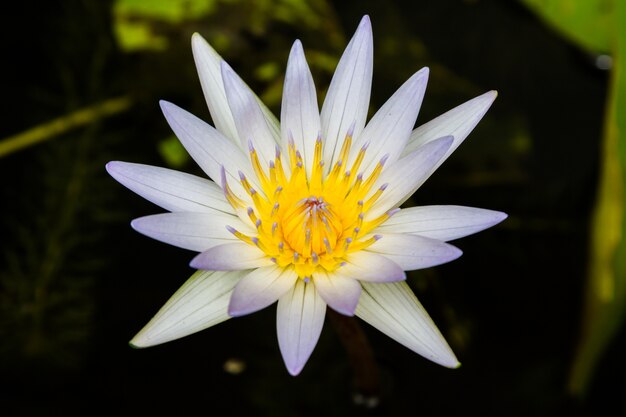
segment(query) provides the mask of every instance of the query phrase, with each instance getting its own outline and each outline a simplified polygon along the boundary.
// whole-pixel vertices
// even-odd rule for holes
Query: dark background
[[[608,72],[596,68],[592,57],[558,36],[519,3],[500,1],[309,1],[315,14],[300,13],[284,18],[271,2],[219,2],[208,16],[175,23],[153,19],[154,28],[169,39],[169,47],[160,51],[122,49],[114,30],[117,20],[111,1],[71,0],[60,2],[13,3],[14,10],[1,15],[3,138],[109,98],[127,96],[134,104],[125,112],[92,122],[0,160],[0,303],[0,414],[8,416],[155,414],[241,416],[348,416],[352,415],[479,416],[625,416],[626,335],[622,329],[600,360],[585,395],[572,396],[567,389],[583,317],[589,220],[595,196]],[[429,362],[363,323],[381,369],[380,405],[372,410],[354,404],[352,374],[346,354],[330,323],[326,323],[319,344],[301,375],[293,379],[284,368],[276,340],[275,306],[248,317],[235,319],[189,337],[154,348],[134,351],[126,344],[193,271],[187,266],[193,254],[143,237],[130,229],[130,219],[160,211],[115,182],[103,169],[108,160],[125,160],[200,172],[192,161],[171,162],[163,148],[171,134],[158,108],[158,99],[168,99],[208,120],[208,116],[193,63],[189,39],[194,30],[204,35],[277,114],[283,74],[292,41],[301,38],[322,98],[337,60],[363,14],[370,14],[374,31],[375,55],[371,115],[411,73],[426,65],[432,70],[418,125],[487,90],[497,89],[501,95],[472,135],[413,198],[409,204],[458,204],[506,211],[511,217],[494,228],[456,242],[465,255],[451,264],[410,274],[409,282],[464,365],[451,371]],[[224,362],[234,359],[246,364],[242,374],[226,373]],[[276,76],[264,76],[259,67],[279,68]]]

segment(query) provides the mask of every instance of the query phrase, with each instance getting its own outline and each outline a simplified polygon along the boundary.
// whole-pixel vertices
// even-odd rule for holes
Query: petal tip
[[[150,346],[150,345],[146,340],[143,334],[143,332],[140,332],[132,338],[128,343],[131,348],[136,349],[142,349]]]
[[[358,303],[353,306],[355,307],[349,306],[330,306],[333,310],[340,314],[345,315],[343,316],[353,317],[355,314],[356,307]]]
[[[451,135],[447,135],[440,138],[432,142],[436,142],[440,143],[440,146],[446,150],[444,151],[447,151],[453,143],[455,141],[455,137]]]
[[[115,177],[115,175],[119,172],[119,168],[122,162],[118,161],[111,161],[107,163],[106,162],[105,167],[106,171],[112,176]]]
[[[449,369],[456,369],[460,368],[462,364],[460,363],[454,354],[451,350],[449,350],[446,355],[445,357],[440,357],[432,361],[440,365]]]
[[[228,306],[227,311],[228,316],[233,317],[240,317],[249,314],[253,313],[254,311],[247,308],[249,306],[244,305],[240,302],[238,302],[236,297],[231,296]]]
[[[303,50],[303,46],[301,41],[300,39],[296,39],[293,44],[292,47],[292,52],[296,50]]]
[[[206,41],[203,36],[199,33],[198,32],[194,32],[191,37],[192,47],[195,47],[200,46],[204,43],[206,43]]]
[[[141,219],[143,218],[135,218],[137,219],[133,219],[130,223],[131,228],[140,233],[142,233],[142,229],[141,231],[142,225]]]
[[[402,267],[397,264],[394,261],[394,263],[397,268],[393,268],[395,269],[382,281],[380,282],[394,282],[405,281],[407,277],[405,272]]]
[[[232,299],[231,297],[231,300],[228,306],[227,312],[228,316],[235,318],[235,317],[239,317],[243,316],[247,314],[244,310],[241,309],[237,306],[233,306]]]
[[[289,374],[294,377],[299,375],[302,371],[304,367],[304,364],[297,363],[295,364],[289,364],[285,363],[286,367]]]
[[[455,260],[459,258],[463,255],[463,251],[460,249],[454,246],[450,245],[452,248],[451,252],[451,256],[450,261],[451,261]]]
[[[164,100],[159,100],[159,104],[162,111],[166,117],[177,107],[172,103],[168,101]]]
[[[189,266],[192,268],[200,270],[207,269],[207,267],[205,259],[204,253],[201,253],[197,255],[190,261]]]
[[[230,65],[225,61],[221,59],[220,64],[220,68],[222,76],[225,80],[227,76],[230,80],[230,78],[233,75],[234,71]]]
[[[498,91],[496,90],[491,90],[475,98],[474,100],[478,100],[476,101],[483,103],[482,105],[486,107],[485,108],[484,112],[486,112],[498,96]]]
[[[499,223],[503,221],[508,218],[508,214],[503,212],[496,211],[494,214],[494,225]]]
[[[371,31],[371,20],[369,16],[370,15],[365,14],[361,19],[358,26],[357,31],[369,29],[367,30]]]

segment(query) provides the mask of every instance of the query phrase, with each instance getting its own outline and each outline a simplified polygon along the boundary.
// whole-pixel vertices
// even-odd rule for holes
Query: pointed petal
[[[396,263],[404,270],[413,270],[426,268],[451,261],[461,256],[462,252],[457,248],[451,245],[441,241],[420,236],[404,234],[382,234],[380,239],[367,248],[366,252],[370,251],[380,254]]]
[[[200,34],[194,33],[192,37],[192,49],[194,58],[202,87],[209,110],[216,128],[225,136],[233,141],[238,147],[241,146],[241,141],[229,106],[227,100],[220,67],[222,58],[208,43]],[[279,128],[278,122],[274,116],[261,101],[256,95],[255,97],[270,127],[278,136]],[[247,150],[247,146],[242,149]]]
[[[345,50],[338,64],[334,74],[321,110],[321,116],[322,136],[325,140],[324,147],[324,160],[330,170],[334,164],[335,159],[352,124],[354,137],[359,137],[365,125],[369,104],[372,78],[373,56],[373,44],[371,23],[369,18],[366,14],[362,19],[354,35]]]
[[[346,265],[342,266],[338,271],[341,275],[362,281],[381,282],[388,282],[404,280],[406,276],[403,269],[396,263],[384,256],[370,252],[360,251],[348,255]]]
[[[264,252],[258,248],[242,242],[229,243],[213,247],[206,251],[199,254],[191,261],[190,266],[197,269],[223,271],[241,270],[258,268],[271,265],[273,264]]]
[[[131,226],[137,231],[152,238],[168,244],[198,252],[203,252],[215,246],[230,243],[238,242],[237,238],[227,230],[225,226],[230,226],[244,232],[249,229],[238,217],[213,210],[213,212],[199,213],[167,213],[147,216],[135,219],[131,222]]]
[[[450,136],[454,137],[454,141],[443,158],[431,169],[433,173],[456,149],[460,145],[479,122],[490,107],[497,96],[497,91],[489,91],[449,111],[414,130],[404,151],[403,154],[404,157],[425,144],[444,136]]]
[[[378,233],[406,233],[444,241],[448,241],[464,237],[481,231],[499,223],[506,218],[507,214],[496,211],[470,207],[446,205],[438,205],[436,206],[429,206],[413,207],[401,210],[374,231]]]
[[[130,342],[132,346],[140,348],[156,345],[180,338],[207,328],[231,318],[227,315],[227,307],[234,287],[245,273],[244,271],[227,272],[197,271],[185,283],[167,302],[150,321]]]
[[[289,373],[294,376],[300,373],[315,347],[322,330],[326,309],[326,304],[317,292],[313,283],[305,283],[301,280],[297,280],[296,285],[279,299],[277,310],[277,331],[280,350]]]
[[[409,287],[405,282],[385,284],[363,283],[363,291],[356,311],[356,315],[383,333],[415,352],[434,362],[446,367],[455,368],[461,365],[437,328]]]
[[[229,106],[232,112],[243,149],[249,149],[249,143],[252,143],[259,155],[261,161],[268,165],[270,160],[274,159],[275,145],[279,142],[279,138],[268,122],[262,110],[251,91],[235,73],[229,65],[222,61],[221,66],[222,76]]]
[[[235,288],[228,309],[228,314],[233,317],[243,316],[260,310],[272,304],[293,287],[298,277],[292,267],[286,269],[276,265],[256,269],[244,277]]]
[[[282,148],[286,150],[291,136],[297,148],[302,154],[307,174],[310,178],[313,163],[316,140],[320,132],[320,119],[315,87],[312,76],[305,57],[301,42],[299,40],[294,43],[289,56],[284,84],[281,109],[281,132]]]
[[[426,88],[429,72],[428,68],[423,68],[406,81],[376,113],[367,125],[362,134],[355,143],[351,158],[352,163],[361,147],[368,143],[368,147],[362,165],[362,170],[366,176],[385,155],[389,155],[387,161],[391,165],[399,158],[408,141],[416,121]]]
[[[392,165],[387,166],[383,171],[372,190],[377,190],[382,184],[388,184],[386,189],[378,200],[367,213],[367,218],[371,219],[380,216],[392,208],[397,207],[409,198],[426,180],[432,172],[432,168],[442,158],[453,141],[452,137],[444,137],[429,143],[421,147],[411,154],[403,158]]]
[[[169,102],[161,101],[161,107],[164,114],[173,131],[194,160],[215,182],[220,183],[221,179],[221,169],[223,165],[227,174],[230,186],[235,194],[240,198],[249,201],[248,195],[240,184],[238,171],[241,170],[253,183],[256,177],[253,172],[249,160],[240,149],[211,126],[190,113]]]
[[[221,189],[213,182],[196,176],[160,167],[117,161],[107,163],[106,168],[110,175],[123,185],[153,203],[169,211],[176,212],[204,212],[211,213],[217,210],[226,213],[234,214],[234,210],[226,200]]]
[[[357,280],[340,275],[336,273],[329,273],[322,271],[313,273],[313,281],[316,289],[324,301],[333,309],[342,314],[349,316],[353,316],[361,293],[361,285]]]

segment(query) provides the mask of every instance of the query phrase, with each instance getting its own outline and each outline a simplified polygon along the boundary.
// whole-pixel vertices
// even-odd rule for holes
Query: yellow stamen
[[[249,156],[256,178],[251,182],[243,173],[239,172],[239,179],[249,198],[247,202],[236,196],[228,186],[224,169],[222,172],[222,187],[228,200],[237,210],[239,216],[247,217],[256,228],[255,235],[249,236],[240,232],[229,226],[228,230],[239,239],[262,250],[271,261],[284,268],[293,268],[302,280],[311,279],[317,270],[333,271],[345,263],[348,254],[366,248],[374,243],[380,236],[363,238],[391,216],[391,211],[372,220],[364,221],[365,214],[375,205],[387,186],[385,184],[373,193],[369,190],[381,175],[386,158],[381,159],[366,179],[358,172],[364,160],[368,145],[362,146],[350,167],[346,166],[352,148],[352,136],[349,132],[346,136],[332,170],[325,175],[323,155],[323,141],[321,137],[317,137],[312,160],[311,174],[308,179],[302,157],[290,134],[287,149],[287,167],[283,166],[281,151],[277,147],[275,159],[264,168],[251,142],[249,148]],[[260,185],[256,189],[251,183]]]

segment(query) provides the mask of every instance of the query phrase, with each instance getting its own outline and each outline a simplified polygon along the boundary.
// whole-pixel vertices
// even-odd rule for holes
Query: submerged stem
[[[0,140],[0,158],[7,155],[33,145],[50,139],[71,130],[123,112],[127,110],[132,105],[132,101],[128,96],[113,98],[91,106],[83,108],[64,116],[55,119],[10,137]]]
[[[363,330],[355,317],[349,317],[338,313],[331,309],[327,309],[327,314],[348,355],[353,372],[354,382],[354,386],[356,391],[355,402],[358,402],[370,408],[375,407],[378,403],[380,396],[380,382],[378,365],[376,362],[373,351]]]

